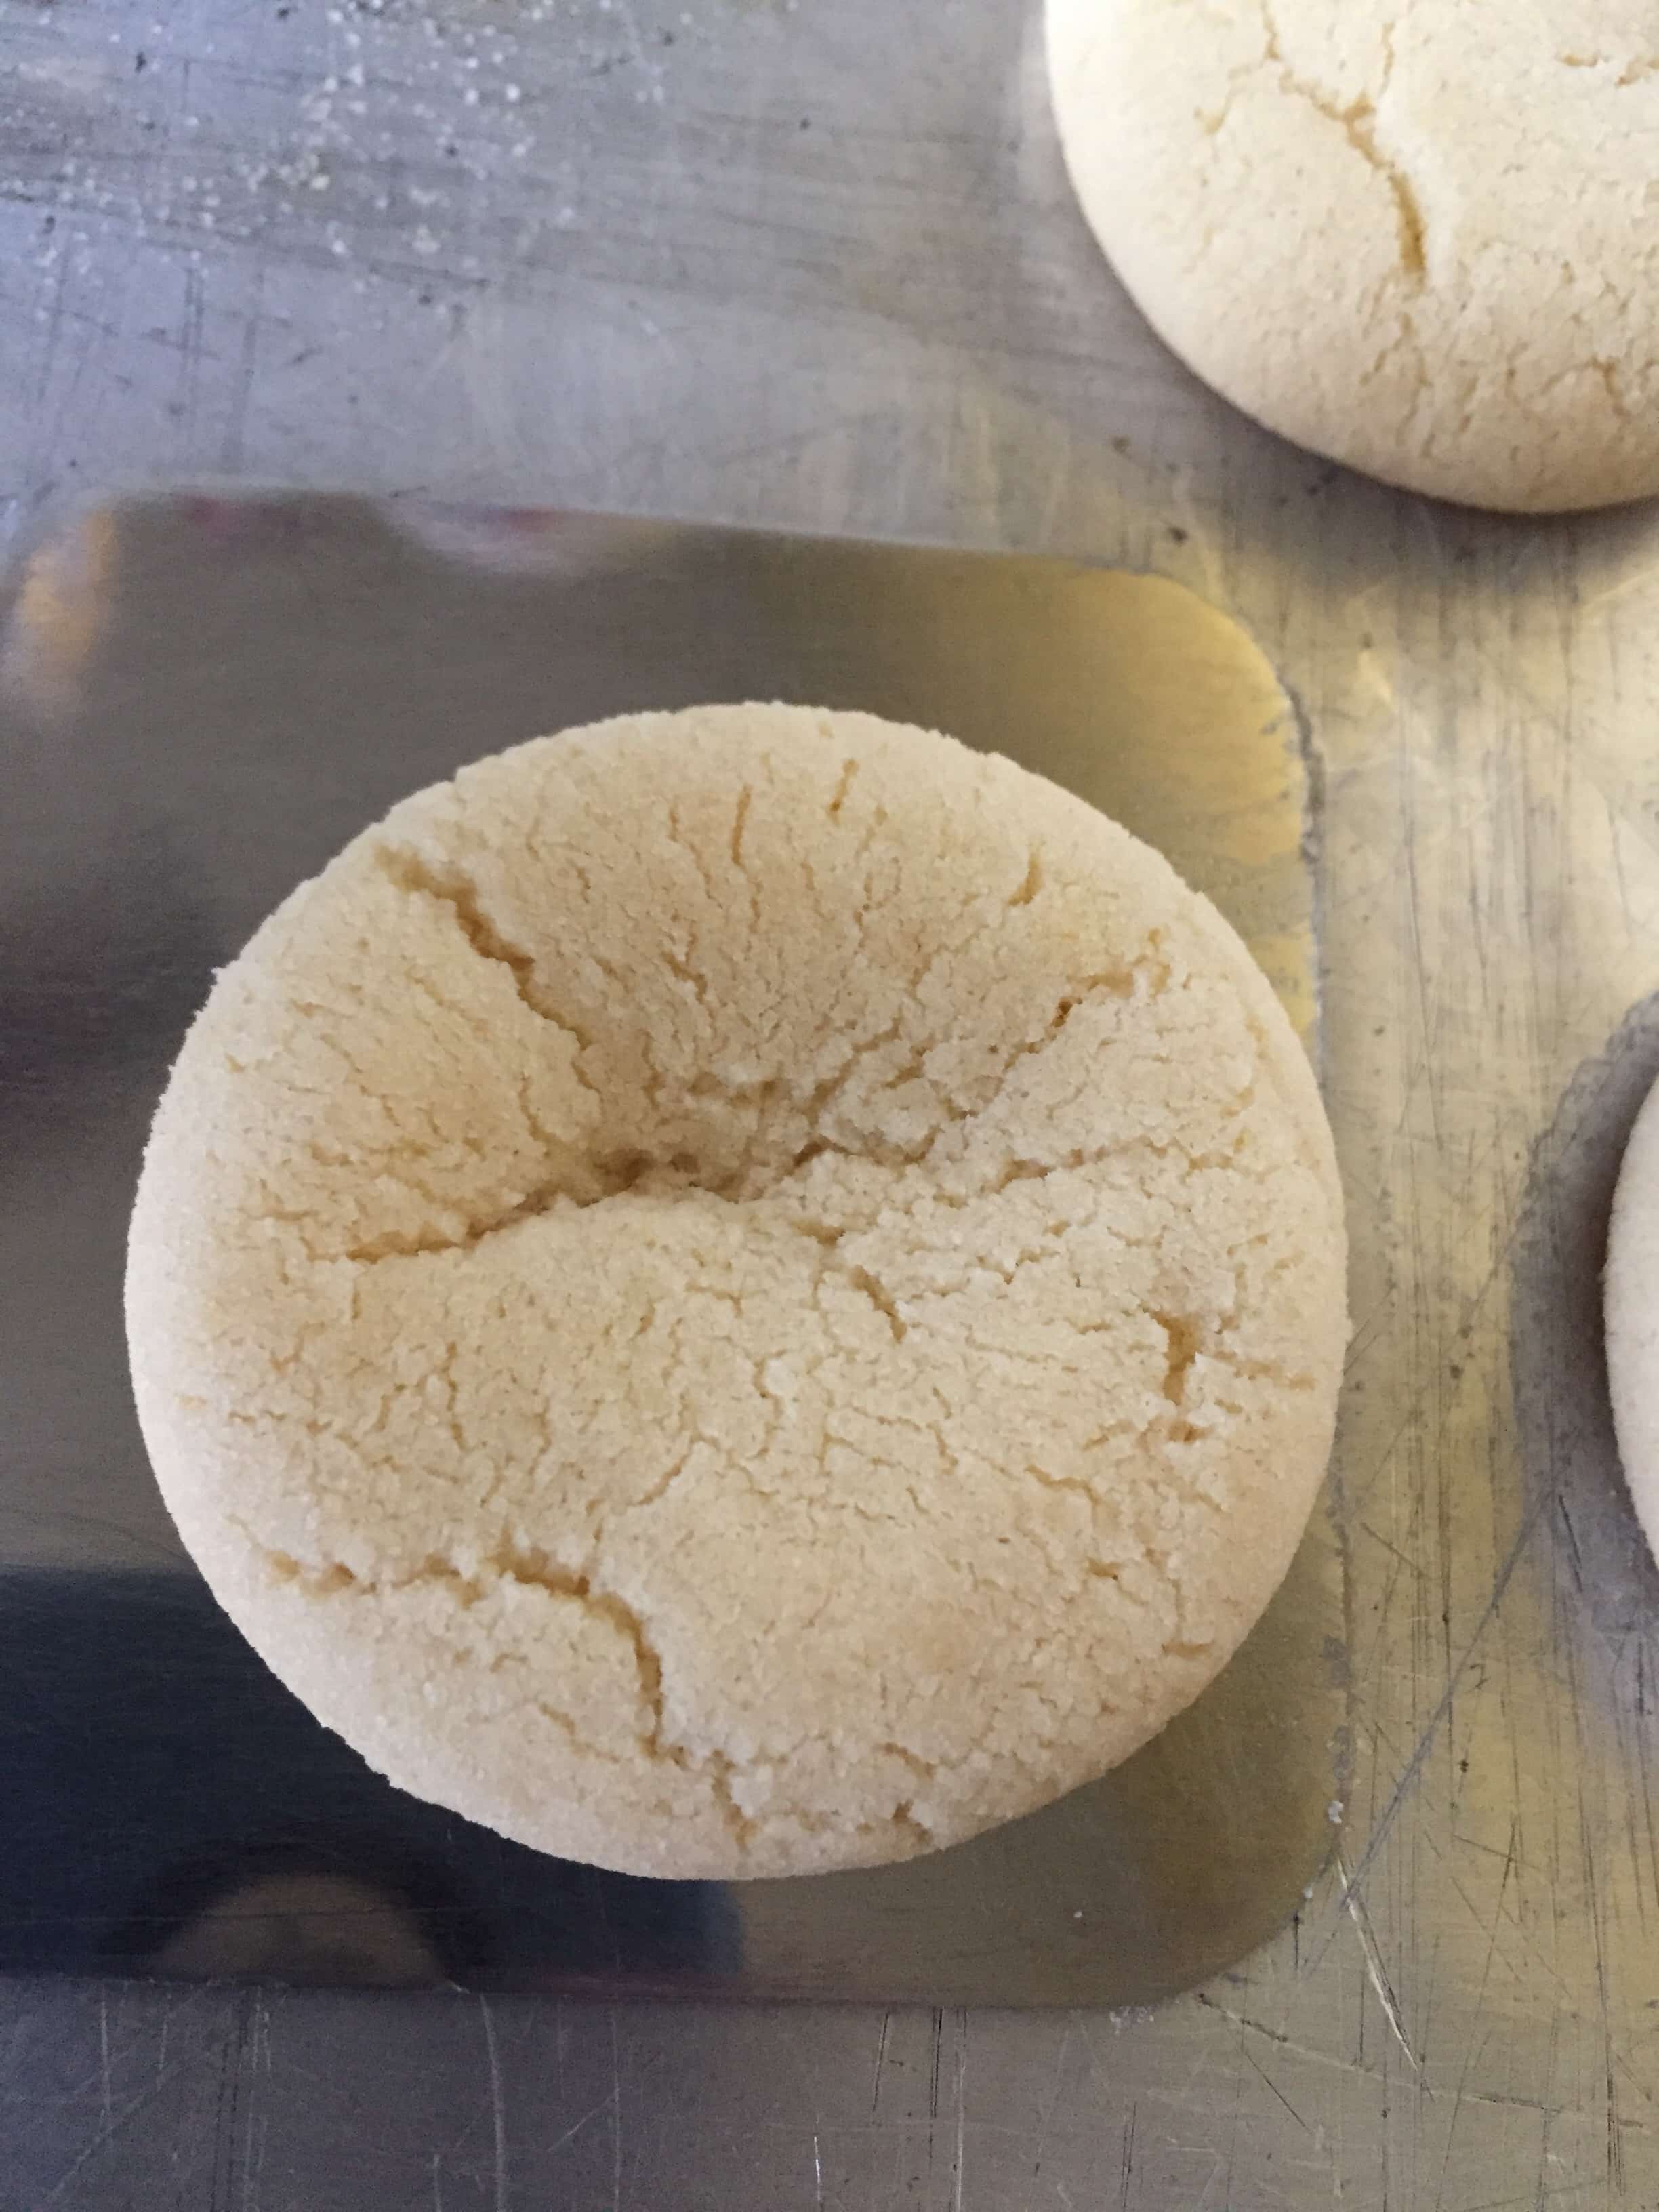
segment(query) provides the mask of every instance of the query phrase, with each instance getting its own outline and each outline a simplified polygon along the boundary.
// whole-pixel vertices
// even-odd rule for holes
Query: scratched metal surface
[[[703,2011],[15,1984],[0,1993],[0,2204],[13,2208],[667,2207],[1382,2212],[1652,2206],[1659,2198],[1659,1881],[1650,1819],[1656,1607],[1604,1452],[1584,1293],[1627,1056],[1596,1063],[1628,1011],[1659,985],[1659,537],[1650,512],[1536,526],[1453,514],[1315,466],[1230,416],[1166,359],[1100,269],[1066,196],[1031,63],[1030,3],[556,0],[222,1],[0,0],[0,490],[15,520],[70,486],[191,473],[594,506],[1066,552],[1160,568],[1239,615],[1303,696],[1324,769],[1329,1090],[1352,1205],[1358,1330],[1346,1419],[1356,1765],[1347,1856],[1291,1931],[1206,1989],[1149,2015]]]

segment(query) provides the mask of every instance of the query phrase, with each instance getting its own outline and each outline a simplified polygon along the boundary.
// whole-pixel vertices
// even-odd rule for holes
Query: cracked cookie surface
[[[1570,510],[1659,492],[1659,26],[1647,0],[1587,0],[1567,10],[1542,0],[1046,0],[1050,80],[1066,160],[1091,227],[1149,321],[1195,372],[1249,415],[1301,444],[1390,482],[1451,500],[1519,511]]]
[[[1344,1339],[1341,1206],[1326,1121],[1308,1064],[1264,978],[1216,912],[1118,825],[1008,762],[862,715],[754,706],[637,717],[534,742],[409,799],[288,900],[221,977],[182,1050],[147,1152],[131,1236],[127,1322],[140,1419],[168,1506],[222,1604],[297,1694],[397,1783],[539,1847],[627,1869],[683,1876],[793,1874],[908,1856],[1035,1808],[1126,1757],[1218,1672],[1283,1576],[1325,1468]]]

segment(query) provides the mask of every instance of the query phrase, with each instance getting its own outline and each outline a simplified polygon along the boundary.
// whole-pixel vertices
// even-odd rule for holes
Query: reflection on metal
[[[0,1715],[6,1771],[27,1780],[1,1808],[0,1961],[87,1966],[100,1956],[169,1972],[261,1971],[397,1979],[432,1948],[445,1978],[515,1986],[1029,2003],[1127,2002],[1175,1990],[1230,1963],[1285,1922],[1330,1850],[1340,1708],[1341,1619],[1334,1542],[1321,1520],[1256,1635],[1204,1698],[1123,1769],[1044,1813],[935,1858],[880,1872],[733,1888],[634,1883],[526,1855],[387,1790],[292,1706],[203,1599],[155,1500],[128,1406],[117,1295],[126,1211],[144,1127],[185,1024],[222,962],[276,900],[396,797],[481,753],[542,731],[626,709],[759,696],[870,710],[946,729],[1064,782],[1158,845],[1242,929],[1305,1034],[1313,1023],[1315,963],[1304,781],[1289,704],[1250,640],[1207,604],[1165,580],[1045,562],[617,521],[319,500],[172,500],[110,508],[80,526],[102,550],[53,687],[14,683],[0,695],[0,762],[17,802],[0,827],[0,1005],[11,1056],[0,1103],[0,1211],[19,1320],[0,1352],[0,1558],[15,1663],[40,1691]],[[126,1663],[108,1668],[78,1720],[41,1668],[46,1650],[86,1649],[89,1625],[132,1606]],[[244,1759],[190,1759],[179,1742],[230,1695]],[[118,1789],[126,1838],[117,1863],[70,1846],[112,1817]],[[398,1871],[441,1863],[441,1910]],[[390,1917],[375,1939],[346,1920],[380,1909]]]
[[[143,1954],[148,1966],[161,1975],[182,1979],[227,1976],[280,1979],[286,1982],[381,1987],[418,1986],[443,1978],[442,1958],[407,1904],[367,1881],[310,1872],[254,1875],[211,1895]]]
[[[643,1990],[716,1985],[736,1967],[738,1928],[718,1887],[617,1875],[533,1853],[387,1786],[275,1680],[191,1574],[76,1570],[0,1573],[0,1964],[22,1968],[231,1976],[374,1985],[447,1981],[482,1986],[608,1985]]]
[[[1510,1324],[1518,1436],[1528,1522],[1554,1518],[1566,1539],[1556,1559],[1561,1638],[1572,1651],[1576,1674],[1608,1704],[1648,1710],[1652,1625],[1659,1619],[1659,1573],[1634,1512],[1620,1466],[1609,1400],[1603,1329],[1602,1273],[1613,1190],[1632,1127],[1659,1072],[1659,996],[1634,1007],[1603,1050],[1579,1068],[1549,1129],[1536,1147],[1516,1231]]]
[[[94,508],[41,545],[22,568],[0,647],[0,692],[15,693],[26,708],[46,718],[72,712],[78,685],[98,641],[102,622],[115,593],[112,566],[117,547],[117,523],[112,510]]]

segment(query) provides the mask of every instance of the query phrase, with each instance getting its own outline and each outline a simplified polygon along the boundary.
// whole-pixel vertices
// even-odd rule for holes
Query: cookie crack
[[[671,1755],[663,1743],[664,1712],[662,1665],[642,1615],[614,1591],[597,1586],[588,1574],[563,1568],[540,1549],[502,1545],[482,1559],[474,1572],[444,1554],[434,1553],[403,1574],[387,1577],[362,1576],[339,1559],[308,1564],[283,1551],[256,1541],[242,1525],[278,1585],[300,1587],[308,1597],[325,1599],[348,1594],[368,1598],[433,1584],[450,1589],[465,1608],[477,1606],[503,1582],[540,1589],[580,1604],[585,1611],[620,1630],[633,1649],[642,1702],[651,1723],[645,1741],[652,1754]]]
[[[1596,356],[1589,364],[1601,380],[1613,413],[1621,422],[1630,422],[1633,412],[1622,386],[1620,363],[1610,358]]]
[[[873,1746],[875,1754],[890,1756],[896,1759],[920,1780],[933,1782],[939,1773],[939,1762],[927,1760],[905,1745],[895,1740],[885,1740]]]
[[[562,1146],[562,1156],[550,1173],[516,1200],[453,1230],[436,1221],[412,1231],[388,1230],[345,1247],[338,1256],[362,1266],[373,1266],[389,1260],[470,1250],[530,1219],[567,1207],[573,1210],[635,1192],[660,1172],[656,1164],[636,1153],[592,1156],[572,1146]]]
[[[714,1802],[739,1851],[748,1852],[760,1824],[743,1812],[735,1795],[733,1778],[738,1771],[726,1754],[713,1749],[705,1754],[702,1764],[708,1776]]]
[[[374,860],[387,881],[407,896],[425,898],[450,909],[462,934],[480,957],[501,967],[510,977],[519,999],[533,1015],[565,1036],[575,1048],[570,1066],[575,1079],[591,1092],[595,1087],[580,1066],[580,1054],[591,1048],[591,1041],[575,1025],[552,1009],[535,988],[535,957],[507,938],[485,909],[477,883],[458,866],[439,871],[410,848],[386,845],[377,849]]]
[[[836,783],[825,808],[826,817],[832,821],[839,820],[862,765],[854,755],[843,757]]]
[[[1166,1340],[1166,1366],[1161,1392],[1173,1409],[1170,1432],[1174,1441],[1193,1442],[1200,1433],[1185,1417],[1188,1379],[1201,1347],[1201,1332],[1192,1317],[1153,1309],[1150,1316],[1164,1334]]]
[[[626,1768],[629,1763],[626,1755],[608,1749],[584,1734],[577,1726],[572,1716],[561,1708],[539,1698],[528,1701],[541,1716],[561,1730],[577,1751],[607,1765]],[[492,1673],[499,1671],[503,1662],[498,1661],[489,1668]]]
[[[752,1108],[757,1120],[746,1158],[717,1182],[703,1179],[690,1152],[660,1161],[642,1152],[597,1155],[538,1126],[521,1096],[527,1122],[544,1150],[544,1172],[528,1189],[481,1216],[436,1218],[416,1228],[386,1231],[347,1246],[339,1255],[361,1266],[469,1249],[563,1205],[583,1207],[640,1192],[659,1196],[692,1189],[738,1205],[764,1200],[825,1153],[895,1169],[930,1164],[946,1140],[957,1140],[998,1109],[1021,1063],[1050,1047],[1079,1007],[1101,996],[1155,999],[1169,988],[1170,972],[1156,929],[1133,960],[1081,976],[1065,992],[1040,1030],[1006,1054],[988,1097],[971,1106],[951,1099],[955,1110],[913,1145],[866,1137],[860,1142],[841,1143],[824,1132],[861,1064],[899,1038],[904,1023],[902,1011],[852,1049],[799,1105],[811,1134],[753,1188],[753,1148],[780,1088],[775,1078],[743,1086],[704,1079],[694,1094]],[[413,854],[389,847],[379,855],[382,867],[406,894],[434,898],[449,908],[464,935],[481,956],[505,965],[524,1004],[570,1039],[577,1051],[571,1065],[590,1093],[597,1089],[576,1063],[590,1042],[581,1031],[549,1010],[532,986],[533,957],[506,939],[483,909],[475,884],[460,871],[441,877]],[[883,1287],[866,1269],[841,1270],[885,1314],[897,1339],[905,1325]],[[904,1065],[880,1085],[884,1093],[921,1076],[937,1037],[915,1039]],[[1024,876],[1008,902],[1017,905],[1040,896],[1043,877],[1042,854],[1032,848]],[[1049,1166],[1010,1162],[987,1194]],[[701,993],[702,980],[680,956],[665,951],[670,969]],[[734,851],[741,851],[744,818],[737,817],[730,831]],[[1092,1156],[1077,1155],[1054,1166],[1089,1164]],[[819,1238],[832,1246],[843,1232],[835,1229]],[[417,1178],[395,1176],[421,1196]],[[434,1192],[428,1200],[436,1217],[444,1212]]]
[[[1086,1501],[1091,1509],[1100,1502],[1096,1491],[1089,1482],[1079,1476],[1057,1474],[1034,1462],[1028,1462],[1024,1472],[1039,1487],[1052,1492],[1076,1494]]]
[[[1344,106],[1317,84],[1297,73],[1284,52],[1277,21],[1268,0],[1260,0],[1266,43],[1264,60],[1275,67],[1281,87],[1342,130],[1349,143],[1384,183],[1392,196],[1397,220],[1400,267],[1407,278],[1420,287],[1425,277],[1427,226],[1423,207],[1407,170],[1382,149],[1376,137],[1377,107],[1368,94]],[[1393,67],[1392,26],[1385,37],[1385,84]]]
[[[936,1841],[935,1831],[916,1814],[914,1801],[903,1801],[895,1807],[886,1824],[910,1841],[918,1853],[930,1850]],[[872,1830],[877,1824],[866,1824]]]
[[[1659,73],[1659,56],[1638,53],[1630,57],[1619,66],[1619,73],[1613,80],[1614,89],[1627,88]],[[1614,66],[1616,58],[1601,52],[1581,52],[1569,50],[1558,53],[1557,59],[1559,65],[1571,70],[1608,70]]]
[[[758,1826],[782,1826],[814,1838],[832,1834],[860,1837],[896,1831],[911,1844],[913,1856],[935,1848],[938,1840],[937,1832],[917,1812],[915,1800],[904,1799],[895,1805],[890,1812],[848,1823],[832,1814],[794,1810],[774,1821],[754,1824]]]
[[[696,1755],[668,1737],[662,1659],[644,1615],[613,1589],[599,1587],[589,1574],[563,1568],[537,1547],[500,1546],[471,1572],[445,1555],[434,1553],[404,1574],[384,1578],[360,1576],[340,1560],[308,1565],[279,1549],[255,1541],[244,1522],[241,1527],[278,1584],[300,1587],[313,1600],[370,1596],[428,1585],[448,1588],[464,1607],[475,1607],[503,1582],[539,1589],[579,1604],[585,1612],[619,1630],[632,1649],[645,1723],[639,1742],[647,1759],[706,1778],[712,1803],[739,1849],[748,1851],[761,1825],[743,1811],[734,1790],[741,1768],[717,1747]],[[612,1764],[619,1763],[619,1755],[592,1742],[563,1710],[536,1698],[535,1708],[567,1733],[576,1747]]]

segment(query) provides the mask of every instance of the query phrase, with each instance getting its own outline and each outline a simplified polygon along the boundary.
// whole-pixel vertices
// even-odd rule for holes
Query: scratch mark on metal
[[[1224,2020],[1265,2039],[1304,2062],[1368,2080],[1378,2079],[1375,2069],[1369,2068],[1358,2059],[1345,2057],[1340,2051],[1319,2049],[1299,2042],[1287,2035],[1219,2004],[1202,1991],[1194,1993],[1196,2002]]]
[[[616,2013],[614,2006],[609,2011],[609,2024],[612,2076],[611,2101],[612,2118],[612,2178],[611,2212],[621,2212],[622,2130],[620,2063]]]
[[[1133,2170],[1135,2138],[1138,2114],[1138,2103],[1133,2103],[1122,2130],[1121,2172],[1120,2212],[1127,2212]]]
[[[1073,2023],[1069,2018],[1056,2054],[1053,2083],[1048,2096],[1039,2114],[1031,2170],[1031,2179],[1034,2185],[1040,2176],[1046,2151],[1048,2132],[1064,2083],[1066,2058],[1072,2043]]]
[[[1498,1612],[1517,1566],[1549,1502],[1541,1495],[1528,1509],[1495,1578],[1492,1592],[1444,1690],[1420,1734],[1417,1744],[1393,1789],[1351,1874],[1346,1874],[1340,1904],[1347,1910],[1382,1848],[1455,1702],[1485,1633]],[[1317,1970],[1334,1938],[1333,1931],[1310,1965]]]
[[[489,1999],[481,1995],[478,2001],[485,2042],[490,2087],[494,2142],[495,2212],[508,2212],[508,2179],[504,2101],[495,2025]]]
[[[61,2201],[72,2182],[104,2145],[121,2131],[131,2120],[152,2103],[167,2081],[173,2078],[180,2069],[176,2063],[170,2072],[157,2075],[155,2081],[137,2093],[112,2113],[107,2125],[100,2125],[39,2203],[39,2212]]]
[[[615,2112],[617,2092],[614,2085],[602,2098],[562,2132],[549,2147],[547,2155],[550,2155],[565,2146],[602,2112]]]
[[[1240,2054],[1253,2069],[1265,2085],[1301,2128],[1310,2136],[1313,2132],[1309,2124],[1240,2038],[1238,2047]]]
[[[871,2103],[872,2119],[876,2117],[879,2101],[883,2075],[892,2021],[891,2010],[884,2013],[873,2069]]]
[[[1582,617],[1601,612],[1650,583],[1659,574],[1659,562],[1648,562],[1626,574],[1613,583],[1593,592],[1581,600],[1578,611]]]
[[[240,471],[245,457],[246,422],[257,374],[258,344],[263,318],[264,271],[262,264],[254,272],[252,297],[244,316],[240,357],[232,387],[222,448],[222,466],[228,474]]]
[[[963,2200],[965,2146],[965,2115],[964,2087],[967,2062],[968,2015],[963,2012],[957,2015],[957,2047],[954,2073],[955,2135],[952,2212],[962,2212]]]
[[[1339,1864],[1344,1877],[1343,1902],[1357,1929],[1367,1973],[1388,2023],[1414,2073],[1421,2076],[1422,2068],[1406,2032],[1401,2008],[1386,1971],[1368,1911],[1339,1854]]]

